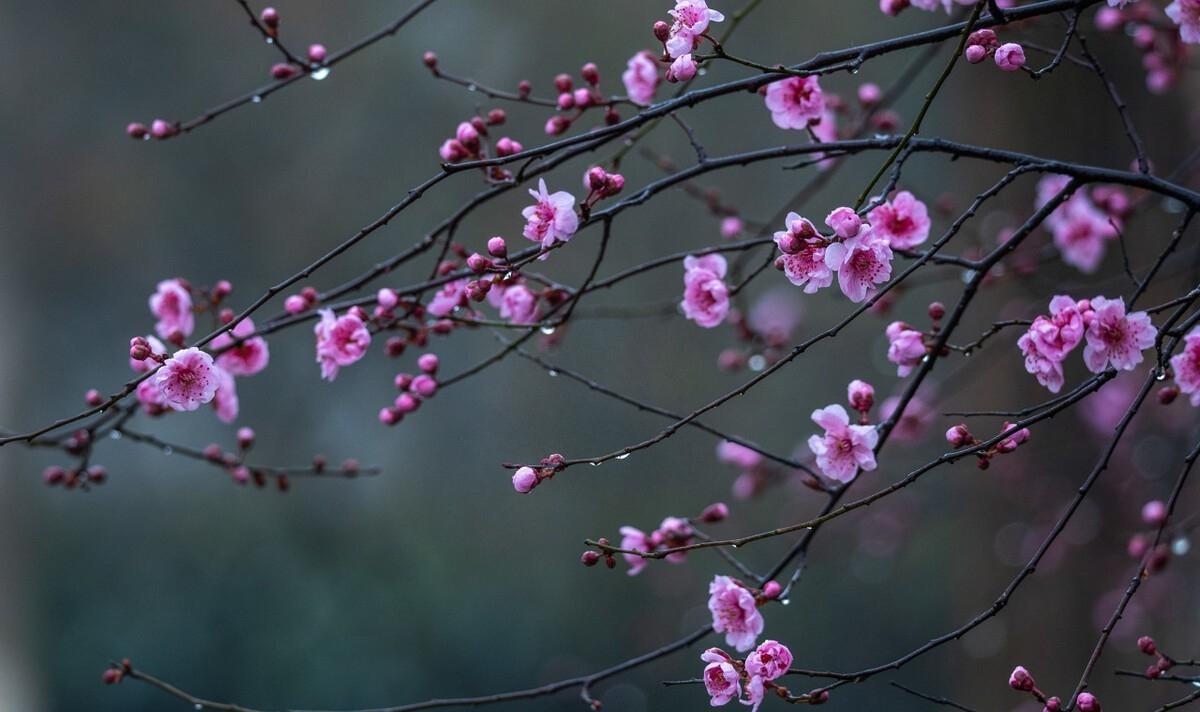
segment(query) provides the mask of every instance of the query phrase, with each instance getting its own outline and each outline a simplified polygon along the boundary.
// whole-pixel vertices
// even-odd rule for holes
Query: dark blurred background
[[[308,326],[273,335],[271,368],[239,383],[243,424],[257,429],[256,462],[304,465],[315,451],[384,466],[382,477],[296,481],[288,494],[233,486],[216,468],[121,441],[98,450],[111,482],[89,493],[46,489],[39,471],[63,457],[13,446],[0,450],[0,710],[172,710],[187,706],[141,684],[100,685],[106,663],[122,657],[201,696],[263,708],[358,708],[507,690],[594,671],[674,639],[706,622],[706,583],[724,564],[706,552],[684,566],[652,565],[638,578],[577,565],[582,540],[730,501],[734,516],[712,533],[738,535],[810,517],[821,496],[788,482],[749,502],[731,497],[734,471],[716,461],[712,437],[687,429],[660,446],[598,469],[574,468],[528,497],[515,496],[500,462],[603,453],[655,433],[665,424],[514,358],[443,394],[393,430],[379,426],[374,413],[392,398],[391,375],[412,368],[413,352],[396,364],[377,349],[330,384],[319,381]],[[429,77],[419,57],[432,48],[449,71],[508,88],[527,77],[544,96],[556,73],[597,62],[606,92],[618,93],[626,58],[653,42],[648,29],[670,3],[443,0],[390,39],[338,66],[324,82],[305,81],[175,141],[141,144],[123,136],[128,120],[184,119],[264,82],[276,55],[250,28],[235,2],[0,2],[0,125],[6,138],[0,169],[0,426],[22,430],[79,410],[86,388],[110,392],[127,379],[127,339],[152,329],[145,299],[160,278],[231,279],[238,308],[367,223],[437,169],[436,147],[483,98]],[[1032,552],[1099,454],[1110,408],[1089,403],[1036,429],[1031,443],[983,473],[964,461],[822,531],[790,606],[766,609],[766,635],[789,643],[800,667],[845,670],[885,663],[987,608]],[[1045,690],[1068,695],[1134,563],[1124,551],[1144,500],[1164,497],[1196,432],[1194,411],[1182,399],[1169,408],[1150,405],[1077,517],[1001,616],[900,671],[835,693],[838,709],[929,710],[930,705],[886,686],[889,678],[985,709],[1016,709],[1023,700],[1004,685],[1014,664],[1029,666]],[[924,133],[1123,168],[1133,156],[1096,78],[1068,63],[1038,83],[988,67],[958,66]],[[881,334],[888,319],[921,320],[930,299],[955,300],[958,272],[935,268],[885,316],[870,316],[708,420],[786,453],[812,433],[811,409],[842,400],[850,378],[870,379],[883,397],[900,389]],[[748,378],[714,367],[733,335],[672,317],[581,321],[550,358],[660,406],[688,411]],[[945,17],[913,11],[888,21],[873,0],[765,1],[730,43],[730,50],[771,64],[935,24]],[[1093,681],[1106,709],[1149,708],[1181,691],[1110,675],[1114,667],[1144,668],[1132,639],[1147,632],[1178,657],[1198,654],[1195,557],[1179,555],[1135,599]],[[1024,372],[1010,333],[968,360],[954,356],[937,368],[926,396],[937,410],[1024,407],[1047,397]],[[1138,54],[1125,38],[1095,38],[1095,48],[1131,105],[1157,167],[1168,172],[1192,147],[1193,81],[1163,97],[1146,92]],[[618,219],[604,275],[664,253],[720,242],[716,221],[677,190]],[[973,336],[998,317],[1033,317],[1061,290],[1080,296],[1128,292],[1115,246],[1097,276],[1086,278],[1055,260],[1032,277],[1002,281],[980,299],[960,333]],[[297,50],[317,40],[335,50],[399,16],[409,2],[279,0],[284,38]],[[313,279],[326,288],[415,242],[436,221],[480,188],[476,176],[457,176]],[[662,688],[657,681],[698,676],[700,646],[598,686],[607,710],[706,709],[702,688]],[[712,154],[799,140],[773,127],[759,97],[739,94],[685,113]],[[764,163],[707,181],[750,217],[766,219],[811,176]],[[952,190],[959,206],[999,177],[999,168],[928,157],[912,160],[901,183],[930,203]],[[893,444],[855,491],[871,492],[942,452],[949,419],[936,415],[924,440]],[[809,298],[769,271],[747,293],[746,307],[773,288],[804,311],[796,341],[840,319],[849,306],[833,289]],[[992,204],[955,242],[963,252],[989,244],[1032,209],[1032,180]],[[494,233],[518,242],[525,196],[514,190],[464,221],[457,239],[476,250]],[[139,426],[189,445],[232,444],[233,431],[204,410]],[[625,306],[677,300],[682,270],[673,266],[630,281],[594,303]],[[798,211],[815,217],[852,200],[883,156],[859,157]],[[1172,228],[1177,206],[1155,203],[1126,230],[1133,263],[1142,269]],[[433,343],[450,374],[491,353],[496,343],[483,331]],[[894,56],[824,81],[826,89],[850,98],[861,80],[887,84],[908,61]],[[598,234],[591,229],[544,267],[558,279],[579,282]],[[512,105],[507,133],[529,146],[541,143],[545,111]],[[1195,252],[1184,249],[1146,305],[1188,289]],[[896,106],[907,122],[947,55],[947,46]],[[650,145],[684,163],[691,157],[678,127],[664,122]],[[765,570],[792,542],[779,539],[744,551],[751,565]],[[578,192],[585,159],[553,173],[550,187]],[[635,154],[623,168],[632,188],[657,176],[655,167]],[[515,709],[580,709],[574,690]],[[1120,406],[1140,375],[1115,381],[1100,394]],[[1057,19],[1019,36],[1053,45]],[[422,262],[383,284],[420,280],[430,266]],[[742,74],[719,66],[702,84]],[[1084,377],[1076,358],[1067,382]]]

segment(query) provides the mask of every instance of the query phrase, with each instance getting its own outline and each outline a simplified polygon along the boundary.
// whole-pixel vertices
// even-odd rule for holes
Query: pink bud
[[[601,166],[592,166],[585,174],[585,187],[593,191],[601,191],[605,187],[608,175],[606,171]]]
[[[435,379],[425,373],[414,377],[411,387],[412,391],[421,397],[426,399],[431,397],[436,393],[438,385]]]
[[[1014,690],[1023,691],[1029,691],[1033,690],[1036,684],[1030,673],[1022,666],[1017,666],[1010,675],[1009,684]]]
[[[389,288],[381,288],[377,293],[376,297],[378,305],[386,309],[391,310],[397,305],[399,300],[396,292]]]
[[[670,36],[670,27],[667,23],[660,20],[655,22],[652,27],[652,31],[655,37],[661,42],[665,42]]]
[[[293,77],[298,73],[298,69],[291,64],[283,63],[277,63],[271,66],[271,75],[278,80],[284,80]]]
[[[1081,692],[1076,700],[1077,708],[1080,712],[1101,712],[1101,707],[1099,702],[1095,696],[1087,692]]]
[[[979,45],[970,45],[965,49],[964,54],[966,61],[972,64],[977,64],[982,62],[987,56],[987,50],[983,47]]]
[[[438,63],[438,57],[433,51],[425,51],[422,57],[423,64],[431,70],[436,68]]]
[[[1137,641],[1137,646],[1141,652],[1147,655],[1153,655],[1156,653],[1157,649],[1155,641],[1150,636],[1140,636]]]
[[[506,112],[500,108],[493,108],[487,114],[486,124],[491,125],[501,125],[505,123],[507,118]]]
[[[1020,44],[1013,43],[1007,43],[996,49],[994,57],[995,64],[1003,71],[1017,71],[1025,65],[1026,59],[1024,51]]]
[[[589,89],[580,87],[574,91],[573,96],[575,106],[582,108],[585,108],[591,105],[593,97],[591,92]]]
[[[1167,518],[1167,509],[1165,504],[1161,501],[1157,500],[1146,502],[1141,511],[1141,515],[1144,522],[1149,525],[1154,526],[1158,526],[1164,523]]]
[[[401,420],[402,416],[397,410],[390,408],[381,408],[378,413],[378,419],[382,424],[390,426],[395,424]]]
[[[539,482],[538,477],[533,468],[526,466],[518,469],[512,478],[513,487],[519,493],[525,494],[530,492]]]
[[[155,119],[151,125],[150,134],[157,139],[164,139],[172,136],[175,132],[175,127],[170,123],[162,119]]]
[[[126,130],[127,135],[131,138],[138,139],[144,139],[149,135],[150,131],[144,124],[137,122],[132,122],[127,125]]]
[[[97,406],[104,402],[104,398],[97,389],[88,389],[85,394],[85,402],[91,406]]]
[[[738,236],[744,229],[743,221],[738,216],[727,216],[722,221],[720,225],[720,232],[722,237],[726,239],[731,239]]]
[[[232,471],[232,475],[236,483],[240,485],[243,485],[247,483],[251,477],[251,472],[246,466],[238,466]]]
[[[837,236],[843,238],[854,238],[859,232],[862,225],[862,220],[852,208],[846,207],[840,207],[832,211],[826,219],[826,224],[833,229]]]
[[[480,139],[478,130],[469,122],[461,122],[456,129],[456,139],[461,144],[469,151],[473,153],[477,150],[480,144]]]
[[[593,567],[598,563],[601,557],[599,553],[593,550],[590,550],[583,552],[580,559],[582,564],[587,567]]]
[[[324,45],[315,43],[309,46],[308,51],[308,57],[311,62],[316,63],[322,63],[325,61],[327,54],[327,50]]]
[[[478,253],[473,253],[466,260],[467,267],[476,274],[484,274],[492,264],[489,260]]]
[[[559,115],[554,115],[549,118],[544,128],[545,133],[549,135],[557,135],[565,132],[570,127],[570,122],[566,117]]]
[[[487,252],[494,257],[501,258],[505,258],[507,254],[506,243],[503,237],[496,236],[489,239],[487,243]]]
[[[777,599],[782,594],[782,586],[776,581],[772,580],[765,583],[762,588],[762,593],[764,598],[771,600]]]
[[[267,7],[262,10],[260,17],[262,24],[269,28],[276,28],[279,23],[279,13],[274,7]]]
[[[556,90],[561,93],[570,92],[573,88],[573,81],[569,74],[559,73],[554,80]]]
[[[519,153],[523,150],[522,144],[508,137],[502,137],[497,142],[495,148],[498,156],[503,157]]]
[[[394,404],[395,411],[399,414],[407,414],[416,411],[420,405],[420,401],[408,393],[403,393],[395,399]]]
[[[584,65],[581,70],[581,75],[586,82],[594,86],[598,84],[600,80],[600,76],[596,64],[589,62]]]
[[[849,403],[853,409],[864,414],[868,412],[873,405],[875,393],[873,387],[869,384],[863,381],[857,379],[850,382],[848,386],[848,399]]]
[[[969,443],[974,439],[965,424],[959,424],[953,426],[947,430],[945,436],[948,443],[957,448],[962,447]]]
[[[910,0],[880,0],[880,8],[883,13],[890,16],[896,16],[910,5]]]
[[[704,509],[699,517],[701,521],[708,523],[714,523],[719,522],[725,519],[729,516],[729,510],[727,505],[721,502],[717,502],[709,505]]]
[[[285,300],[284,307],[289,314],[298,314],[306,310],[308,303],[301,295],[291,295]]]
[[[871,107],[879,103],[882,97],[882,92],[879,86],[873,83],[865,83],[859,87],[857,94],[860,102],[863,106]]]
[[[428,353],[421,355],[418,359],[418,367],[424,372],[431,375],[437,372],[439,365],[439,359],[437,355],[432,353]]]
[[[691,54],[684,54],[674,60],[666,72],[666,79],[670,82],[684,82],[693,78],[697,73],[697,66]]]

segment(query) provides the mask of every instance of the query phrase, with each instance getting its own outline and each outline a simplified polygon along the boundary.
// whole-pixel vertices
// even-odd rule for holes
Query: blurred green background
[[[821,497],[799,486],[781,486],[750,502],[730,498],[734,472],[715,461],[713,438],[687,429],[660,446],[598,469],[574,468],[528,497],[515,496],[500,462],[604,453],[657,432],[664,423],[513,358],[444,393],[393,430],[376,423],[396,370],[412,370],[412,351],[397,364],[377,350],[330,385],[319,380],[307,326],[272,336],[270,369],[239,384],[243,424],[257,429],[256,462],[303,465],[316,451],[384,466],[383,477],[295,482],[290,493],[237,488],[215,468],[127,443],[106,443],[98,453],[112,480],[90,494],[43,487],[40,469],[64,458],[11,445],[0,452],[0,710],[172,710],[187,706],[141,684],[100,685],[106,662],[122,657],[201,696],[263,708],[361,708],[524,687],[593,671],[670,641],[706,622],[706,582],[724,566],[714,554],[694,555],[687,566],[652,565],[638,578],[577,565],[582,540],[730,501],[734,516],[712,533],[738,535],[810,517]],[[277,55],[250,29],[235,2],[0,2],[0,120],[5,138],[0,171],[0,426],[21,430],[78,410],[87,387],[109,392],[127,379],[127,339],[152,329],[145,299],[160,278],[231,279],[238,307],[370,221],[437,169],[436,147],[483,98],[429,77],[419,57],[432,48],[448,71],[507,88],[527,77],[544,96],[556,73],[597,62],[606,92],[617,93],[626,58],[652,43],[649,27],[668,3],[443,0],[387,41],[339,65],[324,82],[305,81],[176,141],[141,144],[122,135],[127,121],[188,117],[264,82]],[[1092,403],[1036,429],[1031,444],[982,473],[966,461],[822,530],[790,607],[766,609],[767,635],[790,644],[798,666],[846,671],[889,661],[988,607],[1053,522],[1096,457],[1104,408]],[[899,672],[835,692],[837,709],[930,710],[930,705],[886,686],[890,678],[987,710],[1016,709],[1023,700],[1004,685],[1014,664],[1029,666],[1045,689],[1067,695],[1134,564],[1124,552],[1143,501],[1164,495],[1197,431],[1193,409],[1149,407],[1079,515],[1001,616]],[[1124,168],[1132,156],[1097,79],[1068,64],[1038,83],[986,67],[958,66],[924,133]],[[902,387],[884,356],[883,327],[891,317],[920,322],[930,299],[955,300],[959,273],[939,267],[883,316],[871,315],[709,419],[783,453],[811,434],[810,410],[841,399],[850,378],[870,379],[883,397]],[[706,331],[677,317],[581,321],[550,358],[660,406],[688,411],[749,377],[716,370],[717,353],[734,341],[730,329]],[[944,16],[912,11],[893,21],[880,17],[874,0],[766,0],[728,47],[769,64],[944,22]],[[1150,632],[1175,656],[1199,654],[1194,557],[1181,556],[1139,593],[1094,680],[1105,709],[1147,708],[1182,691],[1110,676],[1113,667],[1145,667],[1131,640]],[[1096,49],[1132,106],[1156,165],[1168,171],[1192,146],[1193,80],[1166,97],[1145,92],[1138,54],[1124,38],[1095,38]],[[1012,333],[969,360],[954,356],[934,372],[937,410],[1023,407],[1047,396],[1023,371]],[[604,275],[658,255],[719,242],[716,221],[676,190],[618,220]],[[980,300],[961,333],[973,336],[998,317],[1032,317],[1060,290],[1083,296],[1128,290],[1113,248],[1100,275],[1087,279],[1054,261],[1033,277],[1000,282]],[[397,17],[409,2],[279,0],[284,38],[297,50],[316,40],[337,49]],[[313,279],[328,287],[409,245],[480,187],[476,176],[457,176]],[[698,676],[700,646],[598,686],[607,710],[707,709],[702,689],[661,687],[657,681]],[[773,127],[759,97],[747,93],[685,113],[712,154],[802,140]],[[764,164],[715,176],[710,183],[749,217],[767,218],[810,177]],[[999,177],[997,168],[914,158],[902,184],[929,202],[954,190],[960,205]],[[992,204],[956,241],[962,252],[987,245],[1031,210],[1032,180]],[[872,491],[943,451],[941,416],[921,443],[893,443],[856,492]],[[495,233],[520,241],[522,195],[515,190],[464,221],[458,239],[473,250]],[[182,443],[232,445],[233,431],[205,410],[140,426]],[[628,306],[678,298],[682,270],[672,266],[629,281],[595,303]],[[859,157],[798,212],[818,216],[853,199],[882,156]],[[796,339],[816,333],[849,310],[835,289],[810,298],[789,287],[782,293],[805,311]],[[1127,231],[1135,266],[1170,236],[1173,206],[1156,204]],[[496,347],[480,332],[433,343],[448,374],[471,365]],[[849,99],[860,81],[887,83],[907,62],[892,56],[823,83]],[[592,259],[595,230],[583,233],[544,269],[576,283]],[[545,111],[510,105],[507,133],[530,147],[541,142]],[[664,122],[651,145],[684,163],[691,155],[679,128]],[[1190,287],[1188,250],[1146,304]],[[947,54],[947,46],[896,107],[907,120]],[[750,565],[765,570],[792,542],[778,539],[743,552]],[[572,691],[510,706],[522,710],[581,709]],[[578,191],[585,160],[551,174],[551,188]],[[632,189],[658,174],[636,155],[623,168]],[[769,271],[748,291],[749,303],[787,280]],[[1021,37],[1055,43],[1053,18]],[[1101,397],[1126,398],[1133,381],[1119,379]],[[423,279],[425,262],[384,284]],[[742,75],[719,66],[703,84]]]

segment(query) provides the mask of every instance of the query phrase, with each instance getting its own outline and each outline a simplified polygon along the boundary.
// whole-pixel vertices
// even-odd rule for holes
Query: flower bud
[[[533,468],[526,466],[518,469],[512,478],[513,488],[519,493],[525,494],[530,492],[539,482],[538,476]]]
[[[719,522],[725,519],[729,516],[729,510],[727,504],[720,502],[708,505],[701,513],[699,519],[704,522],[709,523],[714,523]]]

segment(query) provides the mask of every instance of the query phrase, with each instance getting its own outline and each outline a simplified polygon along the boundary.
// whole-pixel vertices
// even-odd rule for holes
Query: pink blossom
[[[720,232],[722,237],[726,239],[732,239],[741,234],[744,228],[744,224],[740,217],[733,215],[723,218],[720,224]]]
[[[213,369],[218,385],[216,392],[212,400],[212,404],[218,417],[222,422],[231,423],[236,420],[239,412],[239,401],[234,376],[218,364]]]
[[[816,76],[797,77],[793,76],[768,84],[766,89],[765,102],[775,124],[781,129],[804,129],[823,118],[825,106],[825,98]]]
[[[567,191],[559,191],[552,194],[548,192],[544,179],[539,179],[538,191],[530,190],[530,194],[537,200],[536,204],[523,209],[522,215],[527,221],[523,234],[529,240],[541,243],[544,250],[557,242],[567,242],[578,228],[578,217],[575,212],[575,197]]]
[[[825,224],[832,229],[837,237],[847,239],[857,237],[863,226],[864,222],[853,208],[843,206],[834,209],[825,219]]]
[[[1075,267],[1085,273],[1095,272],[1104,256],[1106,241],[1118,238],[1118,232],[1108,217],[1098,210],[1086,196],[1076,196],[1055,211],[1057,217],[1051,224],[1054,242],[1062,254],[1064,262]]]
[[[622,537],[620,548],[635,551],[649,552],[654,548],[648,536],[641,530],[631,526],[623,526],[618,530]],[[622,554],[623,558],[630,567],[628,575],[633,576],[638,574],[648,564],[647,559],[633,554]]]
[[[860,468],[867,472],[876,469],[876,462],[873,450],[878,441],[878,434],[873,426],[861,425],[850,425],[847,413],[842,406],[835,404],[812,412],[812,420],[826,431],[823,436],[813,435],[808,440],[808,447],[816,457],[818,468],[831,479],[842,482],[852,481]]]
[[[1083,315],[1076,300],[1064,295],[1056,295],[1049,303],[1049,318],[1039,316],[1030,328],[1031,338],[1036,341],[1041,352],[1061,361],[1078,345],[1084,336],[1085,326]]]
[[[1180,27],[1180,36],[1184,43],[1195,44],[1200,43],[1200,0],[1175,0],[1164,9],[1168,17]]]
[[[718,633],[724,633],[726,642],[740,652],[751,650],[763,628],[764,620],[758,610],[754,596],[746,589],[727,576],[718,576],[710,583],[708,607],[712,615],[713,630]]]
[[[993,57],[996,66],[1002,70],[1010,72],[1019,70],[1026,64],[1026,58],[1023,47],[1019,44],[1015,43],[1006,43],[997,48]]]
[[[722,462],[739,468],[743,470],[753,470],[763,463],[763,458],[761,454],[742,445],[726,440],[717,445],[717,457]]]
[[[723,279],[726,273],[727,265],[725,258],[718,254],[710,254],[698,257],[690,256],[685,258],[684,296],[681,307],[685,316],[705,328],[714,328],[724,321],[729,309],[729,299],[728,288]]]
[[[927,349],[923,341],[923,334],[917,331],[904,322],[896,321],[888,325],[885,332],[889,342],[887,357],[890,362],[897,364],[897,375],[901,377],[909,375],[921,362],[926,355]]]
[[[873,406],[875,397],[875,391],[872,385],[861,380],[855,379],[848,384],[847,391],[848,402],[854,410],[864,413],[868,412]]]
[[[792,284],[804,287],[804,293],[812,294],[832,283],[833,272],[825,262],[825,249],[823,241],[812,222],[791,211],[785,218],[786,230],[774,233],[774,239],[784,254],[780,258],[785,275]]]
[[[1039,383],[1054,393],[1059,392],[1064,382],[1064,375],[1062,365],[1062,359],[1043,353],[1040,349],[1039,342],[1031,336],[1032,326],[1031,331],[1024,334],[1018,339],[1018,345],[1024,356],[1024,361],[1027,372],[1035,376]]]
[[[514,324],[534,324],[537,320],[538,296],[524,284],[515,284],[504,289],[500,299],[499,310],[500,316]]]
[[[883,203],[870,211],[868,219],[876,234],[887,240],[893,249],[908,249],[923,243],[928,238],[931,224],[926,205],[907,191],[900,191],[891,201]]]
[[[711,696],[710,706],[722,706],[741,695],[740,676],[731,659],[728,655],[716,648],[710,648],[701,655],[701,661],[708,663],[704,669],[703,676],[706,691]]]
[[[1193,406],[1200,406],[1200,329],[1195,329],[1184,338],[1184,348],[1182,352],[1172,357],[1170,361],[1175,380],[1181,392],[1190,396],[1190,401]]]
[[[745,663],[746,674],[763,678],[765,680],[774,680],[787,673],[793,661],[793,657],[788,647],[774,640],[766,640],[747,656]]]
[[[1033,690],[1036,684],[1030,673],[1022,666],[1016,666],[1010,675],[1009,684],[1014,690],[1023,691],[1029,691]]]
[[[140,382],[135,391],[135,395],[138,401],[144,406],[146,410],[153,413],[158,409],[166,407],[166,405],[162,395],[158,388],[155,377],[152,377]]]
[[[514,474],[512,478],[512,483],[516,492],[526,494],[539,484],[539,479],[536,472],[530,467],[525,466],[518,469]]]
[[[630,101],[639,106],[649,106],[653,101],[655,92],[661,80],[655,58],[650,52],[642,50],[629,59],[627,63],[627,68],[621,77]]]
[[[255,332],[255,325],[251,319],[247,318],[237,324],[233,329],[233,337],[226,333],[219,334],[211,343],[211,348],[215,351],[219,351],[234,343],[235,338],[244,339],[240,344],[220,354],[216,359],[219,366],[234,376],[247,376],[256,374],[267,367],[269,360],[269,351],[267,342],[260,336],[249,337]]]
[[[156,367],[156,362],[152,359],[136,360],[131,357],[129,361],[130,368],[137,373],[144,373],[148,372]],[[167,351],[163,343],[157,338],[148,334],[145,338],[150,347],[151,353],[157,355],[167,354]]]
[[[890,435],[893,440],[900,443],[914,443],[919,442],[925,438],[936,416],[935,412],[927,402],[918,395],[910,399],[903,413],[895,423]],[[883,401],[880,406],[880,416],[885,419],[891,419],[895,413],[901,401],[900,396],[890,396]]]
[[[339,368],[353,364],[364,356],[371,341],[371,335],[363,321],[353,313],[349,312],[340,317],[335,317],[333,310],[325,309],[319,312],[321,318],[314,328],[316,339],[316,360],[320,364],[322,378],[332,381],[336,378]]]
[[[876,236],[871,226],[865,224],[856,236],[839,243],[833,243],[826,248],[825,257],[827,266],[837,271],[839,284],[843,292],[852,302],[859,303],[865,300],[876,291],[874,285],[886,282],[891,276],[892,251],[886,240]]]
[[[741,704],[751,707],[751,712],[757,712],[761,704],[765,697],[765,690],[763,678],[760,676],[752,676],[747,683],[745,690],[745,699],[740,700]]]
[[[706,0],[677,0],[675,8],[668,13],[675,19],[670,29],[670,35],[665,45],[669,55],[673,59],[691,52],[699,37],[707,31],[710,22],[721,22],[725,19],[723,14],[707,7]]]
[[[445,284],[431,299],[426,308],[428,314],[438,317],[444,317],[466,302],[466,286],[470,280],[463,278]]]
[[[1087,342],[1083,353],[1085,364],[1092,373],[1100,373],[1110,364],[1118,370],[1133,370],[1143,359],[1141,351],[1154,345],[1157,332],[1146,312],[1137,312],[1127,315],[1123,297],[1113,300],[1098,296],[1090,301],[1094,314],[1088,322],[1086,333]]]
[[[698,70],[697,65],[692,55],[690,53],[681,55],[672,62],[666,74],[667,81],[672,82],[684,82],[694,78]]]
[[[184,337],[190,336],[194,328],[193,304],[190,292],[178,278],[159,282],[155,293],[150,296],[149,301],[150,310],[157,319],[155,330],[162,339],[169,339],[172,334],[180,334]]]
[[[793,332],[801,322],[802,310],[799,302],[790,289],[779,287],[768,291],[755,302],[747,315],[746,324],[769,345],[783,345],[790,342]]]
[[[153,377],[164,404],[180,411],[193,411],[212,400],[220,384],[212,357],[207,353],[196,348],[189,348],[175,352],[156,373]]]

